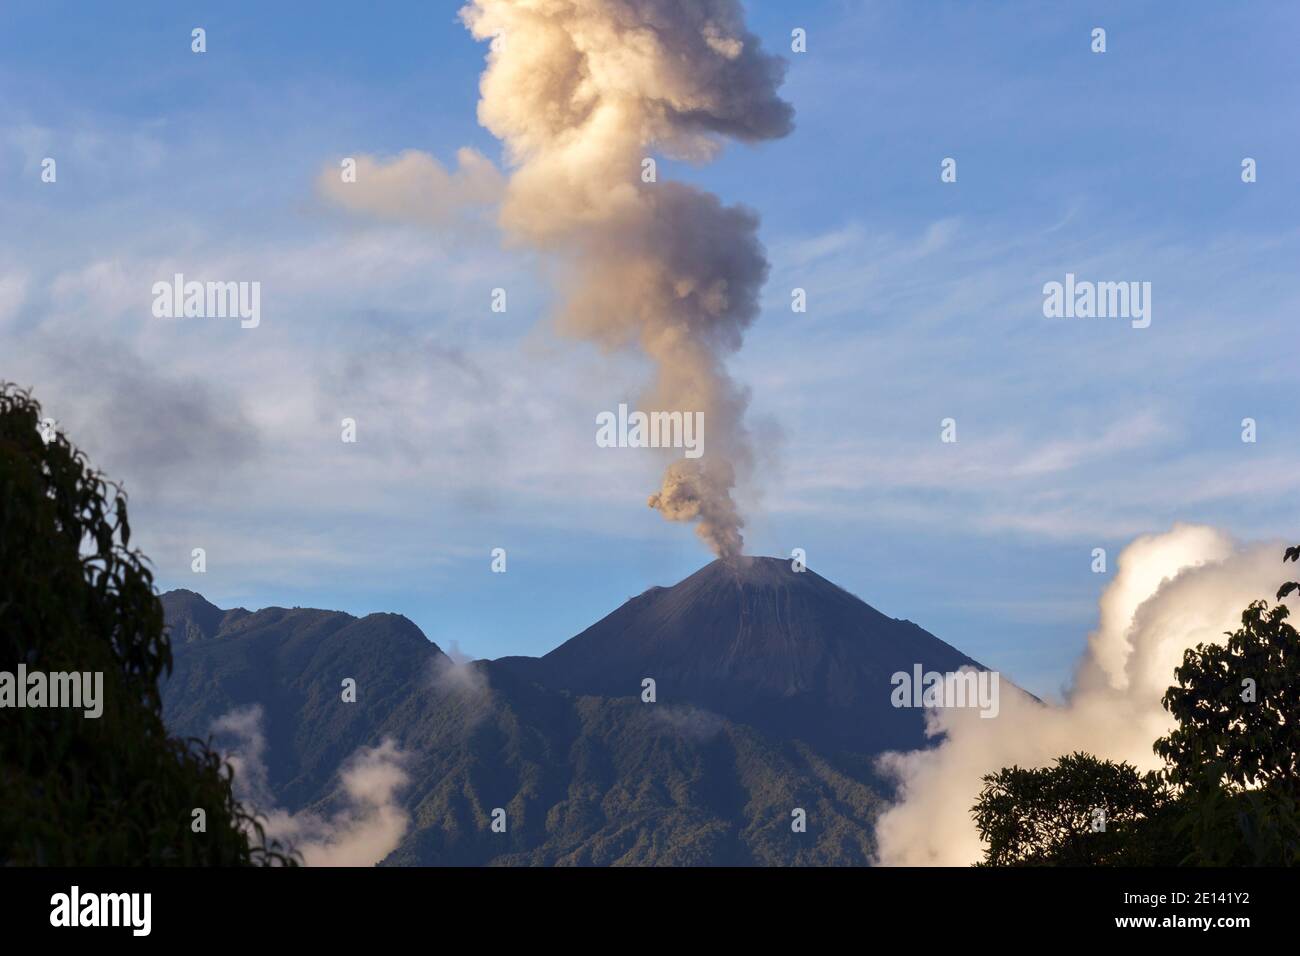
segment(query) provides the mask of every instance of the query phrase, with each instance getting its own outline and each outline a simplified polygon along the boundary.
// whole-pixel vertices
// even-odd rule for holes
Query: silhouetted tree
[[[1155,743],[1154,750],[1168,761],[1168,779],[1182,791],[1185,813],[1180,827],[1191,836],[1190,861],[1207,864],[1253,863],[1290,864],[1300,862],[1300,701],[1300,635],[1287,621],[1289,608],[1258,600],[1243,611],[1241,628],[1229,634],[1226,644],[1199,645],[1185,652],[1183,663],[1175,672],[1177,685],[1168,690],[1163,701],[1179,726]]]
[[[172,659],[162,611],[145,558],[131,547],[126,494],[90,468],[84,455],[43,424],[41,408],[27,393],[0,382],[0,670],[16,676],[21,663],[29,673],[102,672],[102,717],[89,718],[79,708],[0,707],[0,864],[36,865],[165,864],[268,864],[297,862],[274,842],[268,847],[261,825],[233,798],[231,768],[202,741],[169,738],[162,722],[159,678],[170,671]],[[199,810],[205,815],[205,832],[195,832]]]
[[[1186,652],[1162,703],[1178,723],[1174,730],[1154,743],[1153,750],[1167,762],[1164,771],[1139,776],[1134,768],[1079,753],[1057,759],[1056,767],[1031,770],[1012,767],[984,777],[984,787],[972,812],[986,846],[984,865],[1062,865],[1095,864],[1294,865],[1300,862],[1300,635],[1288,622],[1289,608],[1258,600],[1242,613],[1242,626],[1222,644],[1200,644]],[[1107,830],[1098,833],[1092,823],[1097,807],[1105,808]],[[1279,600],[1300,587],[1292,582],[1279,591]],[[1300,558],[1300,548],[1288,548],[1284,561]]]
[[[1169,688],[1162,701],[1179,726],[1155,743],[1155,751],[1169,762],[1169,777],[1175,784],[1189,788],[1204,779],[1207,769],[1228,788],[1238,791],[1251,787],[1277,788],[1300,796],[1300,636],[1287,621],[1290,612],[1285,605],[1268,606],[1266,601],[1253,602],[1242,614],[1242,628],[1228,634],[1226,644],[1200,644],[1185,652],[1182,665],[1175,670],[1177,685]]]
[[[987,845],[983,866],[1037,865],[1147,865],[1172,862],[1166,842],[1160,839],[1157,827],[1167,816],[1173,797],[1157,773],[1139,774],[1132,764],[1103,761],[1082,752],[1056,758],[1054,767],[1026,769],[1014,766],[983,777],[983,789],[972,812],[981,838]]]

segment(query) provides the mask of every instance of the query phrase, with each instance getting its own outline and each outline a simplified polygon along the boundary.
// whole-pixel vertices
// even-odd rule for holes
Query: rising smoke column
[[[671,521],[697,521],[697,532],[720,557],[741,553],[743,522],[732,496],[737,480],[751,469],[753,456],[743,418],[748,396],[727,374],[723,363],[758,313],[758,295],[768,269],[752,211],[723,205],[714,195],[680,183],[642,183],[641,162],[652,151],[695,162],[711,159],[728,136],[748,143],[784,136],[791,128],[792,108],[775,95],[785,69],[781,61],[761,52],[735,0],[473,0],[461,14],[476,39],[492,39],[478,110],[480,122],[505,143],[511,173],[499,220],[513,239],[557,255],[563,267],[560,329],[609,350],[637,348],[655,363],[655,380],[643,400],[651,410],[704,412],[706,442],[702,458],[674,460],[649,503]]]

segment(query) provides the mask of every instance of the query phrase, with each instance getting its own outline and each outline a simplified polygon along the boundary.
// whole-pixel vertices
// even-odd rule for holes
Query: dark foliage
[[[85,457],[61,435],[41,434],[42,409],[27,393],[0,382],[0,670],[16,675],[20,662],[31,672],[101,672],[103,715],[88,719],[80,708],[0,708],[0,863],[15,865],[223,865],[293,863],[275,843],[268,847],[259,823],[233,798],[230,768],[201,741],[169,738],[162,723],[159,681],[171,668],[172,656],[161,608],[144,557],[131,547],[126,494],[91,469]],[[193,832],[195,809],[206,813],[206,832]]]
[[[1270,609],[1265,601],[1254,602],[1242,614],[1242,627],[1229,635],[1226,644],[1199,645],[1185,652],[1183,663],[1174,673],[1178,683],[1167,691],[1163,704],[1180,726],[1155,743],[1155,751],[1169,762],[1170,780],[1183,787],[1199,786],[1208,770],[1215,782],[1236,793],[1250,787],[1277,788],[1296,796],[1300,773],[1300,636],[1287,621],[1289,609],[1281,604]]]
[[[1300,788],[1300,636],[1288,622],[1288,607],[1258,601],[1243,611],[1241,628],[1229,634],[1226,644],[1200,645],[1187,651],[1175,674],[1178,684],[1167,691],[1163,704],[1178,721],[1178,727],[1155,743],[1155,751],[1168,761],[1168,778],[1182,790],[1186,811],[1179,826],[1190,842],[1189,861],[1222,865],[1237,863],[1295,864],[1300,861],[1300,817],[1296,813]]]
[[[984,865],[1162,865],[1296,865],[1300,858],[1300,636],[1288,622],[1288,607],[1257,601],[1242,613],[1242,626],[1222,644],[1201,644],[1187,651],[1162,702],[1178,725],[1153,748],[1167,763],[1162,773],[1140,776],[1127,764],[1116,765],[1082,753],[1060,758],[1054,768],[1029,770],[1013,767],[985,777],[983,790],[972,812],[986,847]],[[1103,834],[1088,825],[1097,806],[1105,807],[1109,826]],[[1300,548],[1288,548],[1286,560],[1297,560]],[[1278,592],[1281,598],[1298,587],[1292,583]]]
[[[1281,586],[1277,594],[1277,599],[1280,601],[1287,597],[1290,593],[1300,591],[1300,582],[1287,582]],[[1286,549],[1283,559],[1284,563],[1288,561],[1296,561],[1300,562],[1300,544]]]
[[[987,844],[984,866],[1032,865],[1148,865],[1169,863],[1167,844],[1158,838],[1157,827],[1168,818],[1173,796],[1157,773],[1139,774],[1131,764],[1102,761],[1083,752],[1057,758],[1054,767],[1025,769],[1013,766],[985,776],[982,791],[973,813],[980,836]]]

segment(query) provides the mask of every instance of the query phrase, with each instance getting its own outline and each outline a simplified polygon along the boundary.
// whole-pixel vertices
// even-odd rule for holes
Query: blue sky
[[[763,434],[762,465],[747,499],[749,553],[784,555],[804,547],[811,567],[891,615],[910,619],[1040,694],[1067,682],[1109,576],[1090,572],[1091,553],[1183,521],[1209,522],[1245,540],[1297,535],[1295,340],[1300,226],[1294,5],[1123,4],[808,3],[747,5],[749,29],[790,64],[782,92],[797,112],[792,136],[756,147],[730,146],[708,166],[665,161],[661,176],[688,180],[757,211],[771,266],[762,314],[729,367],[751,390],[750,422]],[[479,656],[544,652],[650,585],[672,583],[710,559],[686,526],[666,523],[643,505],[663,462],[592,447],[593,413],[635,399],[648,374],[644,363],[551,335],[549,265],[534,252],[504,246],[488,217],[431,228],[352,217],[321,196],[316,179],[342,157],[421,150],[450,168],[462,146],[502,163],[500,145],[475,119],[484,50],[456,19],[456,3],[348,6],[9,3],[0,20],[0,376],[33,387],[74,440],[132,492],[137,532],[163,587],[194,587],[222,606],[299,605],[408,614],[436,642]],[[151,283],[177,271],[262,282],[264,324],[161,323],[149,314]],[[1041,286],[1065,276],[1153,283],[1153,324],[1043,318]],[[342,415],[358,418],[359,443],[338,442]],[[508,314],[487,310],[492,287],[510,289]],[[509,572],[489,573],[491,548],[507,548]],[[191,547],[208,550],[208,573],[189,572]],[[793,27],[808,30],[808,53],[788,52]],[[958,420],[958,444],[938,442],[944,417]],[[190,53],[192,27],[207,29],[208,53]],[[808,289],[808,313],[790,312],[793,287]],[[1242,157],[1258,160],[1258,183],[1241,183]],[[942,158],[958,160],[958,182],[939,182]],[[1107,29],[1107,53],[1091,54],[1089,32]],[[1242,418],[1258,420],[1258,443],[1240,441]],[[58,183],[40,182],[45,156],[58,160]]]

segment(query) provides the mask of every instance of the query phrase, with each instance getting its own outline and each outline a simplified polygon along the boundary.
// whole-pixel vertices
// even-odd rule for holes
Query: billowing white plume
[[[1180,525],[1167,533],[1138,538],[1119,555],[1116,577],[1100,598],[1100,626],[1090,637],[1071,690],[1062,706],[1041,704],[1004,682],[999,717],[988,721],[971,708],[927,710],[927,731],[947,736],[936,749],[884,756],[880,765],[899,782],[899,802],[882,814],[877,824],[878,862],[889,865],[967,865],[982,858],[982,848],[971,817],[984,775],[1015,764],[1024,767],[1049,766],[1055,758],[1079,749],[1113,761],[1128,761],[1144,772],[1161,766],[1151,744],[1174,726],[1160,702],[1187,647],[1224,641],[1224,633],[1239,628],[1241,613],[1251,601],[1273,596],[1281,579],[1281,544],[1239,546],[1222,533],[1209,527]]]

